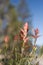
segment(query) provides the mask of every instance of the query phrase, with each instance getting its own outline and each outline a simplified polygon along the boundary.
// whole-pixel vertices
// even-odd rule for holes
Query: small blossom
[[[20,37],[23,41],[23,48],[25,45],[25,43],[27,43],[29,38],[27,37],[28,29],[28,23],[26,22],[23,27],[24,28],[20,30]]]
[[[40,32],[39,31],[37,27],[34,31],[35,35],[31,35],[32,37],[36,39],[37,38],[41,36],[37,34]]]
[[[9,42],[9,36],[5,36],[4,40],[6,43]]]
[[[28,25],[27,21],[24,25],[23,29],[20,30],[20,35],[21,39],[22,39],[26,38],[28,30]]]

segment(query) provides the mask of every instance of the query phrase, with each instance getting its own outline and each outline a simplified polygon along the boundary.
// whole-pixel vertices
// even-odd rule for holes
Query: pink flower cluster
[[[27,42],[29,38],[27,37],[28,29],[28,23],[26,22],[23,27],[24,28],[20,30],[20,36],[21,38],[24,42],[25,44]]]

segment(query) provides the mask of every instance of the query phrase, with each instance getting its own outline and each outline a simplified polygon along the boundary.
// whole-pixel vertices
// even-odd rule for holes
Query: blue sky
[[[39,39],[38,37],[37,44],[38,45],[42,45],[43,43],[43,0],[26,0],[29,8],[30,8],[31,14],[32,12],[32,17],[33,27],[35,28],[39,28],[39,34],[42,35]],[[10,1],[14,6],[14,4],[17,5],[19,0],[10,0]]]
[[[33,23],[34,28],[39,28],[39,34],[42,35],[39,39],[38,37],[37,43],[38,45],[42,45],[43,43],[43,0],[27,0],[29,4],[29,7],[32,13],[33,17],[32,21]]]

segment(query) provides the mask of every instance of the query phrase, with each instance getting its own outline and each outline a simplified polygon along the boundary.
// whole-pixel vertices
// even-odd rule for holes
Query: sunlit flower
[[[22,39],[26,38],[28,31],[28,23],[26,22],[23,27],[24,28],[20,30],[20,35],[21,39]]]
[[[23,46],[22,44],[23,48],[27,42],[28,42],[29,38],[28,36],[27,38],[28,28],[28,23],[26,22],[23,27],[24,28],[20,30],[20,37],[23,41]],[[27,47],[28,45],[29,44],[26,45]]]

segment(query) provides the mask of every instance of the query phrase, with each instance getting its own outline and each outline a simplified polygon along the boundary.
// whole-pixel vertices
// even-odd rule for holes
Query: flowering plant
[[[5,52],[4,56],[6,56],[4,57],[8,59],[6,62],[8,61],[8,64],[6,65],[26,65],[24,64],[28,65],[32,65],[32,62],[35,56],[36,51],[37,49],[36,44],[37,38],[41,35],[37,35],[40,33],[39,32],[38,28],[34,30],[34,36],[33,34],[29,35],[33,38],[31,39],[35,39],[34,44],[35,45],[31,45],[30,41],[30,37],[28,35],[29,31],[28,33],[29,29],[29,26],[27,22],[23,25],[23,28],[21,28],[19,34],[13,35],[14,36],[8,35],[10,36],[6,35],[4,38],[4,42],[7,48],[7,49]],[[12,38],[10,38],[11,36]],[[12,39],[12,41],[10,40]],[[21,45],[22,43],[22,47]],[[31,49],[32,47],[32,51]],[[22,41],[22,42],[21,43],[21,41]],[[29,46],[29,44],[30,44],[30,45]],[[8,46],[9,47],[7,47],[7,46]],[[29,53],[29,51],[30,51],[30,52]],[[4,61],[4,63],[5,63],[5,62]],[[21,62],[22,62],[22,63],[21,64]],[[33,65],[34,65],[34,64],[33,63]]]

